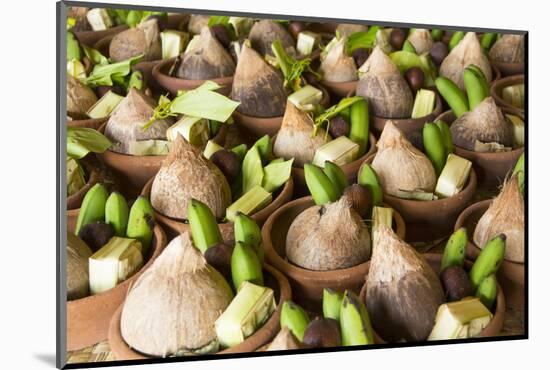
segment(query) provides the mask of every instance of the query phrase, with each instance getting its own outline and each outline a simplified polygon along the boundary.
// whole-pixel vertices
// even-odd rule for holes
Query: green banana
[[[439,92],[443,97],[450,107],[457,118],[461,117],[465,112],[469,111],[468,101],[465,95],[458,87],[453,81],[445,77],[440,76],[435,80],[435,84]]]
[[[465,32],[461,31],[456,31],[452,36],[449,42],[449,51],[451,50],[458,45],[459,42],[464,38],[465,34]]]
[[[366,153],[369,142],[369,117],[368,102],[364,99],[354,102],[350,107],[350,126],[349,139],[358,144],[359,146],[359,152],[358,157],[362,156]]]
[[[231,258],[231,271],[233,284],[236,291],[238,291],[241,285],[244,281],[248,281],[254,284],[262,286],[264,283],[263,278],[262,265],[253,247],[241,242],[236,242]]]
[[[463,267],[468,239],[466,229],[463,227],[454,232],[450,237],[446,244],[442,257],[440,271],[444,271],[447,267],[452,266],[458,266]]]
[[[342,195],[344,190],[349,184],[345,174],[341,168],[336,164],[330,161],[326,161],[324,166],[323,171],[327,176],[331,182],[334,186],[340,196]]]
[[[409,40],[405,40],[405,41],[403,44],[402,51],[404,51],[412,53],[417,54],[415,47],[412,44]]]
[[[150,202],[148,198],[141,196],[139,196],[132,205],[130,209],[126,234],[127,237],[136,239],[140,241],[142,245],[142,253],[146,256],[152,240],[154,227],[155,223],[154,212]]]
[[[474,290],[477,290],[482,281],[487,277],[497,272],[504,258],[506,243],[506,237],[504,234],[500,234],[486,243],[484,247],[474,263],[470,271],[470,279]]]
[[[443,35],[443,31],[439,29],[432,29],[431,32],[432,39],[435,41],[440,41],[442,39]]]
[[[316,204],[321,205],[336,201],[339,197],[338,191],[329,178],[323,171],[321,168],[311,164],[304,164],[304,171],[306,184]]]
[[[359,170],[358,175],[358,183],[363,186],[364,186],[370,191],[372,198],[373,206],[378,206],[382,204],[383,198],[383,192],[377,175],[373,168],[369,164],[365,162]]]
[[[482,37],[480,43],[485,52],[488,52],[493,44],[496,40],[497,33],[485,33]]]
[[[263,263],[264,257],[264,251],[262,243],[261,230],[257,223],[250,217],[241,212],[238,212],[235,218],[234,223],[234,232],[235,242],[242,242],[254,248],[256,252],[259,259],[260,263]]]
[[[80,50],[80,46],[77,40],[72,32],[67,32],[66,38],[67,46],[67,61],[70,61],[74,59],[79,60],[80,60],[81,56]]]
[[[351,118],[350,119],[351,112],[350,107],[346,107],[346,108],[342,110],[337,114],[343,118],[349,123]]]
[[[490,87],[487,78],[482,70],[478,66],[474,64],[470,64],[467,68],[468,68],[475,73],[476,73],[481,82],[482,83],[485,94],[486,97],[490,95]]]
[[[343,294],[339,292],[333,290],[329,288],[325,288],[323,291],[323,316],[326,318],[330,318],[334,319],[338,321],[340,320],[340,310],[343,298]]]
[[[108,198],[106,202],[105,209],[105,222],[110,225],[113,229],[116,236],[122,237],[126,237],[126,231],[128,223],[129,214],[129,210],[127,202],[125,198],[120,193],[115,191]]]
[[[517,174],[518,178],[518,182],[521,193],[524,194],[524,180],[525,176],[524,161],[524,153],[522,153],[515,165],[512,176],[513,175]]]
[[[340,321],[342,340],[342,344],[345,346],[349,346],[370,344],[374,344],[374,335],[367,310],[364,304],[359,299],[356,294],[346,289],[340,311]]]
[[[223,241],[215,216],[207,205],[193,198],[188,202],[188,213],[187,211],[188,220],[194,245],[203,253],[210,247]]]
[[[483,79],[485,78],[483,75],[481,76],[475,71],[469,67],[464,70],[463,78],[464,76],[464,84],[468,99],[470,111],[471,110],[475,109],[487,96],[485,89]]]
[[[493,273],[482,280],[476,292],[476,297],[478,297],[483,304],[487,307],[487,309],[491,310],[495,302],[497,296],[498,290],[498,285],[496,277]]]
[[[436,124],[430,122],[426,122],[424,126],[423,131],[423,145],[426,153],[428,157],[432,163],[435,170],[437,176],[439,176],[445,165],[447,157],[446,154],[446,150],[441,132],[439,128]]]
[[[434,123],[438,126],[438,127],[441,133],[446,153],[446,157],[454,152],[454,145],[452,139],[452,135],[448,124],[441,120],[439,120]]]
[[[291,301],[285,301],[282,306],[280,320],[280,324],[281,328],[287,327],[301,343],[303,340],[305,331],[310,321],[308,314],[301,307],[295,303]]]
[[[105,207],[108,196],[107,190],[103,184],[97,183],[87,192],[84,198],[79,212],[75,229],[75,234],[78,235],[82,227],[90,223],[94,223],[99,221],[104,222],[105,220]]]

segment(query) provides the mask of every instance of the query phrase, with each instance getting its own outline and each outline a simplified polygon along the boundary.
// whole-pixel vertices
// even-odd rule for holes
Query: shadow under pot
[[[149,254],[146,259],[147,261],[141,269],[125,281],[113,288],[100,294],[92,295],[79,299],[67,301],[67,350],[71,351],[85,348],[107,339],[111,319],[120,305],[124,300],[128,290],[131,285],[152,263],[160,254],[166,245],[167,241],[166,236],[163,230],[159,225],[155,225],[153,232],[153,237]],[[67,230],[74,232],[79,209],[67,211]]]
[[[93,47],[100,40],[108,36],[113,36],[119,33],[128,29],[129,27],[126,25],[118,25],[120,26],[113,27],[106,30],[98,31],[77,31],[73,32],[76,38],[78,39],[79,43],[85,45],[89,47]]]
[[[506,303],[505,302],[505,297],[499,284],[495,308],[493,310],[493,317],[487,327],[485,327],[478,337],[490,337],[499,335],[503,327]],[[442,254],[432,253],[422,254],[430,266],[436,273],[439,277]],[[361,290],[359,297],[362,302],[366,302],[366,294],[368,285],[366,281]],[[465,267],[467,271],[472,267],[473,263],[467,260],[465,262]],[[377,323],[373,322],[374,329],[376,330]],[[383,325],[383,323],[378,323],[378,325]]]
[[[523,263],[509,261],[505,259],[502,263],[497,273],[498,279],[502,286],[506,299],[507,306],[519,310],[524,310],[525,298],[525,291],[524,287],[525,281],[525,271]],[[472,241],[475,229],[479,220],[488,209],[492,201],[489,199],[474,204],[465,209],[460,215],[455,225],[455,230],[465,226],[468,236],[467,255],[468,259],[475,260],[481,252],[481,249]]]
[[[266,286],[274,290],[274,296],[276,297],[277,307],[268,320],[253,334],[238,345],[223,350],[217,353],[223,354],[244,353],[255,351],[273,339],[280,329],[280,315],[283,302],[291,299],[292,296],[290,284],[284,275],[268,264],[264,264],[263,269]],[[122,309],[123,305],[121,304],[116,311],[110,323],[108,337],[112,352],[117,360],[128,360],[149,359],[154,358],[134,350],[125,342],[120,329]]]
[[[369,270],[370,260],[349,268],[325,271],[316,271],[303,268],[289,262],[286,256],[286,240],[289,229],[295,218],[307,209],[315,205],[313,198],[309,196],[294,200],[286,204],[273,213],[267,220],[262,229],[262,237],[267,261],[289,278],[296,302],[309,311],[321,312],[323,289],[328,288],[342,292],[349,289],[357,293],[363,285]],[[405,224],[400,214],[394,210],[393,215],[393,227],[400,238],[405,238]]]
[[[405,199],[390,195],[384,192],[383,196],[385,202],[400,213],[405,221],[407,226],[407,236],[405,240],[409,242],[430,242],[449,235],[453,230],[453,226],[459,214],[468,205],[475,193],[477,186],[477,178],[475,170],[472,168],[465,186],[460,192],[452,197],[434,200],[417,200]],[[371,165],[375,155],[371,155],[365,162]]]
[[[493,98],[498,106],[501,107],[517,111],[519,114],[524,115],[524,108],[519,108],[504,100],[502,93],[504,88],[515,85],[524,84],[524,75],[516,75],[503,78],[495,81],[491,84],[490,93]]]
[[[91,187],[100,181],[100,174],[93,166],[87,165],[85,161],[81,161],[81,163],[88,179],[85,185],[79,190],[73,194],[67,197],[66,204],[67,210],[71,210],[80,208],[82,202],[86,194]]]
[[[467,150],[459,147],[455,144],[454,149],[455,154],[472,162],[474,168],[478,177],[478,181],[479,187],[491,189],[500,185],[512,169],[520,156],[524,152],[524,147],[517,148],[510,151],[502,152],[479,152]],[[441,114],[436,120],[441,120],[450,125],[457,119],[453,112],[450,110]],[[523,120],[524,116],[515,110],[511,110],[506,108],[501,108],[502,112],[519,116]]]
[[[261,227],[270,215],[286,203],[292,199],[294,185],[292,177],[290,177],[283,187],[275,194],[272,202],[264,208],[250,215],[249,216]],[[153,208],[155,213],[155,219],[165,227],[169,235],[178,235],[187,231],[190,231],[190,225],[186,220],[169,217],[164,215]],[[224,222],[218,224],[222,237],[225,242],[232,243],[234,239],[234,224],[231,222]],[[152,186],[154,178],[151,178],[145,185],[141,193],[142,196],[150,198]]]

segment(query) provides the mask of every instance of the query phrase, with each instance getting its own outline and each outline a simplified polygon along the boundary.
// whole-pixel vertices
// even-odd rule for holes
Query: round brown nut
[[[465,297],[472,295],[472,288],[470,280],[468,275],[462,267],[458,266],[450,266],[441,272],[440,277],[444,290],[447,300],[451,302],[460,300]]]
[[[341,336],[339,322],[333,319],[317,317],[309,323],[304,333],[303,344],[310,348],[324,348],[341,346]]]
[[[336,117],[332,117],[329,121],[329,132],[332,137],[335,138],[342,136],[346,136],[348,135],[350,131],[350,127],[348,123],[343,117],[339,116],[334,116]]]
[[[432,46],[430,50],[430,56],[432,60],[435,64],[439,66],[443,61],[445,59],[449,52],[448,47],[444,42],[438,41],[440,42],[435,42]]]
[[[220,24],[217,24],[210,27],[210,28],[213,34],[220,43],[225,47],[229,47],[231,40],[228,31],[226,27]]]
[[[80,230],[78,235],[90,248],[94,252],[98,250],[106,244],[114,235],[113,229],[110,225],[103,222],[98,221],[98,222],[87,224],[83,226]]]
[[[405,33],[402,29],[398,28],[395,28],[391,31],[390,36],[390,44],[393,48],[397,50],[401,50],[405,41],[406,37]]]
[[[305,23],[300,21],[291,21],[289,25],[289,30],[294,37],[295,38],[297,39],[299,33],[305,30]]]
[[[423,87],[425,78],[424,73],[421,68],[417,67],[411,67],[406,71],[405,76],[406,79],[413,93],[415,93]]]

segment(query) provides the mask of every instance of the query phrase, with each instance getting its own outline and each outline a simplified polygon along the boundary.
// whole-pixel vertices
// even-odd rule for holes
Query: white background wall
[[[0,16],[1,41],[0,66],[0,152],[0,193],[3,197],[0,209],[0,312],[1,368],[10,369],[52,368],[55,363],[55,180],[55,69],[55,2],[51,0],[2,1]],[[545,2],[509,1],[422,1],[418,0],[364,1],[339,0],[335,1],[289,0],[270,1],[248,0],[219,1],[211,0],[112,0],[111,2],[166,6],[363,19],[517,29],[530,30],[529,68],[530,72],[529,173],[531,207],[529,211],[530,237],[529,243],[530,269],[530,340],[524,341],[395,349],[341,353],[334,353],[144,366],[139,369],[239,369],[278,369],[282,367],[302,369],[384,368],[433,369],[497,368],[514,369],[549,362],[542,352],[547,350],[549,328],[548,297],[550,246],[546,237],[548,230],[548,199],[549,195],[548,154],[550,133],[549,106],[549,24],[547,8],[542,6]]]

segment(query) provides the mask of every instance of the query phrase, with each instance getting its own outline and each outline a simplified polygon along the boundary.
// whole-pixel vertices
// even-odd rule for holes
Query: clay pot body
[[[101,31],[78,31],[74,32],[75,37],[77,38],[80,43],[89,47],[93,47],[100,40],[108,36],[113,36],[129,28],[127,25],[118,25],[120,26],[113,27],[109,29]]]
[[[524,84],[525,79],[525,75],[516,75],[507,77],[494,81],[491,85],[490,91],[491,95],[495,101],[498,106],[519,112],[522,115],[524,115],[524,109],[519,108],[514,106],[507,102],[502,98],[502,91],[505,87],[520,84]]]

